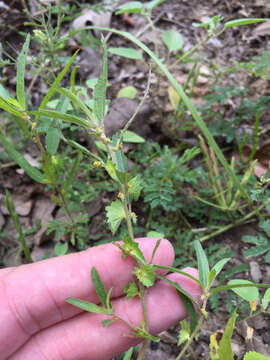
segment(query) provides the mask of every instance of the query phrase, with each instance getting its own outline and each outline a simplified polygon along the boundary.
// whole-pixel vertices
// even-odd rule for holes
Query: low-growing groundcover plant
[[[149,333],[148,329],[147,314],[151,309],[146,309],[145,300],[147,289],[153,286],[156,279],[162,279],[175,287],[189,315],[189,323],[182,321],[178,344],[183,347],[176,359],[181,359],[202,328],[204,321],[208,315],[206,308],[209,300],[221,291],[233,291],[245,301],[250,303],[251,316],[256,314],[254,302],[260,303],[260,313],[266,312],[270,298],[269,289],[261,296],[257,288],[270,288],[269,284],[255,284],[247,280],[237,279],[230,280],[226,285],[215,285],[219,274],[231,258],[227,257],[215,262],[211,267],[201,243],[205,238],[194,239],[193,245],[196,255],[199,274],[199,280],[177,268],[154,265],[155,253],[159,245],[158,238],[150,263],[146,261],[134,238],[134,232],[137,222],[137,216],[133,210],[132,203],[138,199],[143,189],[145,193],[144,202],[153,210],[160,205],[166,211],[179,211],[182,207],[182,198],[174,199],[177,183],[188,182],[196,186],[198,173],[185,167],[187,162],[199,154],[200,149],[196,147],[186,150],[180,159],[172,155],[165,149],[163,158],[165,170],[171,168],[174,173],[179,166],[179,173],[170,176],[169,171],[163,174],[161,166],[144,173],[144,184],[139,174],[133,174],[128,168],[126,155],[123,150],[123,141],[135,140],[136,134],[127,131],[135,114],[122,130],[108,137],[104,127],[104,117],[109,105],[106,96],[108,81],[107,48],[104,38],[100,39],[104,50],[102,71],[93,88],[93,98],[88,99],[82,87],[76,87],[75,81],[76,67],[72,69],[70,77],[70,87],[61,87],[61,81],[66,76],[76,57],[77,52],[71,57],[64,68],[55,78],[38,108],[29,110],[26,96],[24,79],[26,63],[30,42],[28,34],[18,60],[17,69],[16,98],[12,97],[5,89],[1,87],[0,107],[9,114],[9,120],[14,121],[26,137],[37,145],[41,154],[41,168],[37,169],[26,160],[6,136],[4,129],[5,124],[1,126],[0,140],[8,155],[35,181],[42,184],[52,190],[51,200],[65,211],[67,222],[62,227],[64,232],[70,234],[70,244],[76,246],[88,235],[81,231],[81,225],[88,220],[80,213],[75,217],[69,206],[70,191],[83,157],[87,158],[93,169],[104,169],[117,189],[117,196],[106,208],[108,225],[115,235],[124,219],[127,230],[122,244],[115,243],[121,250],[124,257],[131,256],[135,261],[134,274],[136,280],[127,285],[125,291],[128,299],[137,296],[141,299],[144,319],[140,327],[128,324],[133,331],[133,335],[144,340],[137,359],[142,359],[149,340],[158,342],[159,338]],[[102,29],[124,37],[144,51],[156,65],[160,73],[166,76],[185,107],[189,110],[208,143],[201,136],[201,148],[206,160],[215,202],[210,202],[197,195],[197,199],[226,213],[235,226],[234,215],[241,201],[246,201],[244,207],[253,206],[245,187],[252,173],[253,163],[240,180],[236,174],[234,160],[229,164],[204,122],[186,94],[169,71],[167,66],[148,48],[130,34],[112,29]],[[106,289],[96,269],[91,268],[91,278],[100,301],[99,305],[89,303],[81,299],[67,298],[68,302],[84,310],[103,314],[109,317],[101,326],[108,326],[115,321],[124,321],[115,315],[110,300],[111,289]],[[228,322],[223,336],[219,343],[215,335],[211,338],[210,355],[212,359],[234,359],[230,340],[237,317],[236,310]],[[198,303],[177,284],[156,273],[156,269],[161,269],[182,274],[191,278],[202,286],[202,305]],[[96,146],[99,152],[93,152],[78,142],[67,137],[64,131],[67,125],[85,131]],[[6,196],[6,204],[16,227],[26,260],[32,262],[11,196],[7,191]],[[58,154],[60,146],[65,144],[75,150],[76,156],[69,170],[63,173],[63,165]],[[263,21],[262,19],[242,19],[225,23],[223,30],[235,26],[245,25]],[[220,18],[215,17],[205,25],[208,39],[215,31]],[[175,49],[173,39],[180,39],[172,32],[164,34],[164,41],[169,50]],[[120,12],[144,11],[143,4],[134,1],[132,6],[120,8]],[[220,180],[217,160],[224,166],[229,180],[227,184]],[[154,175],[160,182],[160,189],[151,188],[151,183],[146,181]],[[68,243],[56,247],[56,255],[62,255],[68,250]],[[263,359],[263,355],[247,352],[245,359]],[[267,204],[263,203],[263,207],[254,207],[246,216],[254,216]],[[144,96],[136,112],[143,103],[149,91],[151,72]],[[49,105],[54,96],[58,101],[56,107],[52,109]],[[50,225],[53,232],[59,230],[60,223],[55,223]],[[161,1],[152,1],[148,7],[149,11]],[[131,357],[131,351],[125,355],[126,360]],[[157,193],[161,188],[164,198]],[[85,30],[93,28],[88,26]]]

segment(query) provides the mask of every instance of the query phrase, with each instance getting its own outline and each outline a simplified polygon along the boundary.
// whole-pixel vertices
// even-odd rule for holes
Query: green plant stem
[[[143,360],[144,355],[148,345],[149,341],[150,340],[145,339],[143,342],[143,343],[138,355],[137,360]]]
[[[145,289],[142,283],[140,281],[139,283],[139,287],[140,295],[142,306],[143,313],[144,327],[143,327],[147,332],[149,331],[148,322],[147,312],[145,298]],[[148,339],[144,339],[143,343],[138,355],[137,360],[142,360],[145,352],[148,345],[149,341]]]
[[[225,226],[210,234],[205,236],[200,239],[200,242],[203,242],[226,231],[243,223],[251,218],[256,215],[265,207],[266,207],[269,202],[270,202],[270,197],[268,200],[259,206],[254,209],[256,210],[254,210],[240,219],[236,221],[235,222]]]
[[[178,355],[175,360],[180,360],[184,354],[191,344],[193,340],[200,330],[201,330],[204,320],[205,317],[202,315],[201,315],[198,323],[195,330],[194,330],[189,339],[186,343],[181,351]],[[205,311],[208,299],[208,297],[206,297],[203,302],[202,309],[204,311]]]

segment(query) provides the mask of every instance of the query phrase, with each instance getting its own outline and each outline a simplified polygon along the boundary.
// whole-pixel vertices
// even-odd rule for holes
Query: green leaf
[[[177,51],[183,48],[183,46],[184,42],[182,36],[176,31],[171,29],[169,30],[165,30],[162,34],[162,39],[167,48],[168,48],[169,52],[176,51]]]
[[[161,275],[157,274],[156,276],[161,279],[165,281],[171,285],[176,289],[181,300],[186,310],[189,315],[190,323],[190,329],[192,333],[195,329],[198,323],[198,316],[193,304],[197,307],[198,310],[200,310],[200,307],[197,302],[193,299],[191,295],[190,295],[176,282],[172,281]]]
[[[91,276],[92,282],[94,286],[95,290],[102,305],[107,308],[107,293],[104,284],[101,279],[95,267],[92,267],[91,272]]]
[[[125,214],[124,207],[121,201],[119,200],[115,200],[110,205],[106,207],[106,214],[108,223],[113,234],[115,234],[120,225],[121,221],[125,218]]]
[[[45,108],[48,102],[54,93],[56,89],[59,85],[62,79],[67,72],[74,60],[79,50],[77,50],[73,55],[64,68],[57,77],[54,81],[52,85],[47,93],[43,99],[39,108],[39,110],[41,110]],[[36,121],[38,121],[40,115],[38,114],[40,113],[36,113]]]
[[[266,356],[257,352],[253,351],[250,351],[246,353],[243,360],[270,360],[270,357],[268,356]]]
[[[267,245],[268,241],[268,239],[264,236],[260,234],[257,236],[251,236],[247,235],[242,237],[242,241],[244,241],[246,243],[250,243],[256,245]]]
[[[265,293],[262,300],[262,305],[264,310],[266,310],[270,301],[270,288],[268,288]]]
[[[1,85],[3,84],[0,84],[0,95],[3,99],[7,101],[10,97],[11,99],[11,96],[7,90]]]
[[[128,195],[133,199],[136,201],[138,200],[142,189],[142,182],[139,176],[137,175],[128,182],[129,187],[128,191]]]
[[[261,255],[270,250],[270,244],[266,244],[268,245],[258,245],[249,249],[244,251],[244,255],[247,259],[248,258]]]
[[[190,329],[186,320],[183,320],[179,323],[181,324],[181,328],[178,335],[178,339],[177,346],[179,346],[183,344],[185,342],[189,340],[190,336]]]
[[[146,236],[150,238],[159,238],[163,239],[165,237],[164,233],[159,232],[155,231],[151,231],[147,232]]]
[[[28,52],[30,41],[30,34],[28,34],[20,54],[19,56],[17,70],[16,91],[17,99],[22,109],[25,109],[26,107],[25,95],[24,82],[25,71],[27,54]]]
[[[59,129],[58,128],[50,127],[47,132],[46,135],[45,141],[47,150],[50,155],[55,155],[58,149],[59,144],[60,142],[60,138],[61,134]]]
[[[144,264],[140,266],[135,268],[133,273],[137,278],[144,286],[149,287],[153,286],[155,281],[155,269],[153,265],[151,264]]]
[[[138,295],[139,295],[139,291],[135,282],[133,281],[129,283],[125,286],[124,291],[125,295],[126,293],[126,298],[129,299],[130,299]]]
[[[70,186],[73,182],[77,172],[79,166],[80,166],[82,158],[82,152],[78,152],[78,154],[70,170],[69,170],[63,185],[62,190],[63,193],[66,194]]]
[[[166,0],[153,0],[151,1],[146,3],[146,7],[148,10],[148,11],[152,12],[152,10],[160,4],[164,2]]]
[[[221,271],[225,265],[230,259],[231,258],[224,258],[226,259],[222,259],[217,263],[215,264],[211,270],[208,275],[207,283],[208,287],[210,287],[214,280]]]
[[[16,150],[15,149],[13,145],[8,141],[2,133],[0,133],[0,140],[5,150],[8,154],[25,172],[30,178],[39,183],[45,183],[45,178],[43,174],[37,169],[31,165],[30,164],[23,156],[23,155]]]
[[[5,200],[6,206],[8,210],[16,229],[25,257],[28,263],[32,263],[33,261],[31,256],[30,251],[26,243],[21,225],[19,219],[18,215],[16,211],[14,203],[10,193],[7,189],[6,191],[6,195]]]
[[[117,95],[117,98],[124,98],[135,99],[137,94],[137,90],[136,89],[134,86],[128,86],[121,88]]]
[[[231,339],[235,325],[235,322],[237,315],[236,311],[234,313],[226,325],[224,333],[220,341],[218,350],[218,354],[220,359],[233,360],[234,360],[233,351],[232,353]]]
[[[112,48],[108,48],[108,52],[112,53],[110,54],[121,56],[129,59],[138,60],[142,60],[143,58],[141,52],[133,48],[127,48],[123,47],[115,48],[110,47]]]
[[[123,135],[123,140],[124,142],[135,143],[144,143],[145,141],[145,139],[140,136],[132,131],[126,130]]]
[[[106,309],[99,306],[93,303],[92,303],[82,300],[70,297],[65,300],[69,303],[83,310],[87,311],[91,313],[96,313],[101,314],[112,315],[113,313],[113,309]]]
[[[107,84],[108,75],[107,54],[106,42],[102,37],[103,53],[103,62],[101,74],[94,89],[93,95],[94,99],[94,111],[95,115],[100,123],[102,123],[105,115],[106,103],[106,91],[108,83]]]
[[[122,150],[117,150],[116,153],[116,170],[120,171],[118,172],[126,173],[128,170],[127,160]]]
[[[58,242],[55,244],[54,251],[56,256],[62,256],[66,254],[68,250],[68,243],[66,242],[64,243]]]
[[[131,334],[133,335],[131,336],[133,336],[146,339],[150,340],[154,342],[159,342],[160,340],[160,338],[153,336],[147,332],[147,331],[142,328],[139,328],[137,327],[135,332]]]
[[[113,319],[109,320],[111,319],[106,319],[108,320],[103,320],[102,322],[102,326],[105,327],[106,327],[113,323],[114,322],[116,321]]]
[[[257,301],[259,298],[259,292],[257,288],[255,287],[241,287],[237,288],[238,287],[230,289],[234,292],[239,296],[245,300],[248,301]],[[237,279],[233,279],[228,282],[228,285],[248,284],[255,284],[252,282],[247,280]]]
[[[132,347],[126,352],[125,353],[123,359],[124,360],[131,360],[132,358],[132,356],[134,348]]]
[[[207,258],[205,253],[201,245],[200,241],[196,240],[194,242],[194,248],[195,248],[198,265],[199,274],[199,278],[202,283],[204,286],[205,287],[207,286],[207,282],[209,271],[209,266]]]
[[[236,26],[250,25],[251,24],[264,22],[268,19],[258,18],[240,18],[242,19],[233,20],[225,23],[224,26],[225,29],[228,28]]]
[[[12,106],[5,100],[0,95],[0,108],[1,108],[6,111],[18,117],[22,117],[22,112],[16,109]]]
[[[128,255],[132,256],[132,257],[143,264],[147,264],[143,254],[139,247],[138,243],[130,238],[129,236],[123,236],[123,239],[124,245],[121,245],[117,243],[115,245],[121,249],[123,253],[122,257],[124,258]]]
[[[132,1],[118,7],[118,9],[116,13],[116,15],[119,15],[125,13],[141,13],[143,9],[143,5],[141,2],[137,1]]]
[[[266,220],[262,222],[259,224],[260,228],[264,230],[266,234],[270,237],[270,220],[268,220],[270,219]]]
[[[43,168],[45,175],[46,180],[44,180],[48,183],[55,184],[57,180],[57,175],[54,161],[54,157],[46,153],[43,157]]]
[[[44,116],[50,118],[59,119],[69,123],[75,124],[86,128],[90,128],[91,126],[91,124],[86,120],[82,118],[72,115],[66,114],[59,112],[51,110],[37,110],[39,111],[34,111],[30,113],[33,114],[40,117],[40,116]]]

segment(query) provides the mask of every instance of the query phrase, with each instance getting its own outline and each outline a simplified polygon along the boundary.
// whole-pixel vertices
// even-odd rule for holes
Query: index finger
[[[27,341],[29,337],[40,330],[72,317],[81,311],[67,304],[65,300],[68,297],[82,298],[97,303],[98,299],[90,279],[90,271],[93,266],[97,268],[101,278],[105,285],[106,289],[113,288],[112,297],[117,297],[121,295],[126,284],[132,280],[132,273],[134,265],[133,261],[129,256],[122,260],[120,251],[114,244],[107,244],[88,249],[82,252],[18,267],[6,273],[0,277],[0,292],[3,294],[0,299],[0,317],[5,333],[0,333],[0,350],[6,353],[10,353]],[[174,258],[173,248],[167,240],[162,240],[156,252],[154,261],[158,264],[168,266],[172,265]],[[150,260],[152,252],[156,243],[156,239],[150,238],[137,239],[146,259]]]

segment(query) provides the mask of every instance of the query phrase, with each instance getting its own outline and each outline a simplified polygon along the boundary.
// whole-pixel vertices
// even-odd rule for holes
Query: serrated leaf
[[[224,24],[224,28],[228,28],[236,26],[250,25],[251,24],[264,22],[268,19],[258,18],[243,18],[235,20],[234,20],[227,22]]]
[[[142,189],[142,182],[139,176],[137,175],[128,182],[129,187],[128,191],[128,195],[133,199],[136,201],[138,200]]]
[[[91,279],[94,286],[96,292],[101,303],[104,307],[107,307],[107,293],[104,284],[101,279],[95,267],[92,267],[91,272]]]
[[[190,336],[189,331],[185,329],[180,328],[182,329],[179,331],[178,338],[177,346],[179,346],[183,344],[185,342],[189,340]]]
[[[176,51],[177,51],[183,48],[183,46],[184,42],[182,36],[176,31],[171,29],[169,30],[165,30],[162,34],[162,39],[167,48],[168,48],[169,52]]]
[[[117,94],[117,98],[124,98],[135,99],[137,94],[137,91],[135,87],[133,86],[127,86],[120,89],[120,90]]]
[[[149,287],[153,286],[155,281],[155,269],[153,265],[151,264],[144,264],[140,266],[135,268],[133,273],[137,278],[144,286]]]
[[[194,248],[195,248],[198,265],[199,274],[199,278],[202,283],[204,286],[205,288],[207,285],[207,280],[209,272],[209,266],[207,258],[205,253],[199,241],[195,239],[194,244]]]
[[[139,247],[138,243],[137,242],[132,240],[129,236],[124,236],[123,238],[124,244],[121,248],[124,253],[124,256],[129,255],[135,258],[135,259],[143,264],[146,264],[146,261],[142,252]]]
[[[143,9],[143,5],[141,2],[137,1],[132,1],[118,7],[118,9],[116,13],[116,15],[119,15],[125,13],[141,13]]]
[[[234,360],[233,351],[232,353],[231,339],[235,325],[235,322],[237,315],[236,311],[229,320],[227,324],[226,325],[224,333],[220,341],[218,350],[218,354],[220,359],[233,360]]]
[[[266,310],[266,308],[267,308],[270,301],[270,288],[268,288],[264,294],[262,301],[262,305],[264,310]]]
[[[26,61],[28,51],[30,42],[30,34],[28,34],[18,59],[17,73],[16,86],[16,91],[17,99],[22,109],[25,109],[26,107],[25,97],[24,80],[25,73]]]
[[[126,130],[123,135],[123,140],[124,142],[135,143],[144,143],[145,141],[145,139],[141,137],[141,136],[137,134],[132,131]]]
[[[270,357],[268,356],[266,356],[257,352],[253,351],[250,351],[246,353],[243,360],[270,360]]]
[[[103,122],[103,119],[105,115],[106,103],[106,94],[108,74],[107,55],[107,50],[106,43],[104,39],[102,39],[103,51],[103,62],[101,74],[98,80],[93,92],[94,102],[94,112],[100,124]]]
[[[126,294],[127,299],[130,299],[138,295],[139,295],[139,291],[135,282],[133,281],[129,283],[125,286],[124,291],[125,295]]]
[[[55,155],[58,149],[59,144],[60,142],[60,138],[61,134],[59,129],[58,128],[50,127],[47,132],[46,135],[45,139],[46,147],[47,150],[50,155]]]
[[[113,234],[115,234],[121,223],[121,222],[125,217],[125,212],[124,207],[121,201],[119,200],[115,200],[110,205],[106,207],[106,214],[108,223]]]
[[[45,183],[45,178],[43,174],[37,169],[31,165],[30,164],[23,156],[23,155],[16,150],[15,149],[13,145],[4,137],[2,133],[0,133],[0,140],[5,150],[12,159],[21,167],[30,178],[39,183]]]
[[[82,300],[71,297],[66,299],[67,302],[81,309],[89,312],[92,313],[104,314],[109,315],[113,314],[113,310],[111,309],[106,309],[99,306],[93,303],[92,303]]]
[[[66,254],[68,250],[68,243],[66,242],[64,243],[58,242],[55,244],[54,251],[56,256],[62,256]]]
[[[114,48],[110,47],[112,48],[108,48],[108,52],[109,52],[114,55],[116,55],[130,59],[137,60],[142,60],[143,58],[143,57],[140,51],[133,48],[126,48],[124,47]]]
[[[259,292],[257,288],[255,287],[238,287],[240,288],[235,287],[235,288],[230,289],[234,292],[239,296],[245,300],[248,301],[257,301],[259,298]],[[248,284],[255,284],[252,282],[247,280],[237,279],[233,279],[228,282],[228,285]]]

